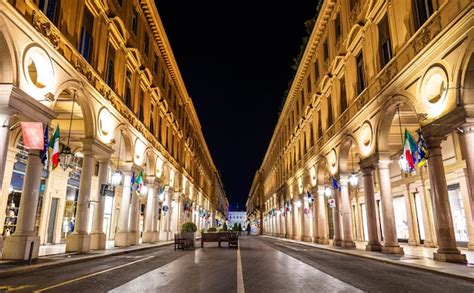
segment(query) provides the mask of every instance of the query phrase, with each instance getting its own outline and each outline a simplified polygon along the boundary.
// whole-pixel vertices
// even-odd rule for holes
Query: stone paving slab
[[[155,244],[148,244],[123,248],[114,248],[101,251],[93,251],[86,253],[70,253],[58,254],[46,256],[42,256],[35,260],[33,264],[29,265],[25,262],[21,262],[5,260],[0,260],[0,279],[14,276],[52,267],[64,266],[66,265],[83,262],[94,259],[124,254],[132,252],[160,247],[172,244],[174,241],[168,241],[164,242],[160,242]]]
[[[318,244],[307,242],[264,235],[263,235],[261,237],[298,244],[325,250],[353,256],[365,258],[397,265],[409,267],[435,273],[460,278],[465,280],[474,281],[474,268],[470,266],[435,261],[432,259],[420,256],[412,255],[406,255],[402,256],[396,255],[386,254],[358,249],[347,249],[336,246]]]

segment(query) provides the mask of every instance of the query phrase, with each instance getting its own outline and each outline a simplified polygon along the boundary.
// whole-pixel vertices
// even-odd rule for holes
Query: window
[[[131,27],[132,31],[136,36],[138,29],[138,13],[135,8],[134,6],[132,9],[131,23]]]
[[[144,122],[144,104],[145,100],[144,97],[144,93],[142,89],[140,91],[140,96],[139,113],[138,112],[139,120],[143,122]]]
[[[147,57],[148,57],[149,51],[149,38],[147,34],[145,32],[144,39],[144,52],[146,56]]]
[[[322,125],[321,110],[318,110],[318,137],[321,137],[323,134]]]
[[[382,19],[378,25],[379,36],[379,40],[380,60],[381,69],[389,62],[392,57],[391,46],[389,31],[389,26],[387,16],[386,14]]]
[[[347,102],[346,87],[345,83],[345,79],[343,76],[340,80],[340,100],[341,114],[346,110],[348,105]]]
[[[364,65],[363,54],[362,52],[358,54],[356,58],[357,74],[357,95],[358,95],[364,90],[366,86],[365,74]]]
[[[115,50],[112,45],[109,44],[108,49],[107,59],[106,68],[106,82],[110,87],[113,91],[114,87],[114,68],[115,54]]]
[[[39,3],[39,7],[41,11],[45,14],[47,18],[57,26],[58,26],[59,20],[59,10],[61,2],[60,0],[40,0]]]
[[[92,59],[93,41],[93,26],[94,18],[90,11],[85,6],[83,17],[80,38],[79,43],[79,47],[78,49],[82,56],[91,64]]]
[[[315,60],[314,65],[315,79],[316,89],[318,88],[319,78],[319,65],[318,60]]]
[[[308,75],[307,80],[307,90],[309,96],[312,92],[312,86],[311,79],[311,75]]]
[[[132,81],[132,75],[130,71],[128,70],[126,71],[125,90],[125,102],[126,106],[130,109],[132,109],[133,105],[132,104],[131,87]]]
[[[159,61],[157,53],[156,55],[155,53],[154,58],[153,71],[156,75],[158,73],[159,65]]]
[[[329,50],[327,42],[327,40],[325,40],[323,44],[323,60],[326,61],[329,57]]]
[[[432,0],[413,0],[414,5],[413,10],[414,8],[415,22],[415,27],[417,31],[427,20],[433,13],[434,11],[433,7]]]
[[[335,20],[335,30],[336,42],[341,38],[342,34],[342,28],[340,16],[340,13],[338,13]]]
[[[154,120],[155,114],[155,104],[152,103],[151,105],[150,114],[150,128],[149,126],[150,131],[154,136],[155,134],[155,118]]]
[[[314,144],[314,134],[313,123],[314,123],[314,122],[309,125],[310,135],[310,146],[313,146]]]
[[[327,99],[327,127],[329,128],[333,123],[332,103],[332,101],[331,97],[330,95]]]

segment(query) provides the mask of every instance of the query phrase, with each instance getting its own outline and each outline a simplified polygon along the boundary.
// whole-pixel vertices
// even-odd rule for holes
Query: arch
[[[359,34],[363,34],[363,29],[359,24],[355,24],[357,25],[354,25],[348,34],[346,42],[344,45],[350,54],[354,54],[353,53],[354,46],[351,44],[355,44],[354,40],[358,37]]]
[[[113,149],[114,148],[116,152],[116,153],[118,157],[118,150],[121,139],[121,146],[120,144],[121,150],[120,159],[126,162],[131,162],[133,157],[132,156],[132,141],[131,136],[127,127],[127,125],[122,123],[123,124],[119,124],[113,131],[113,135],[115,142]]]
[[[16,54],[17,50],[16,49],[13,41],[3,18],[0,18],[0,84],[13,84],[14,86],[18,86],[18,57]]]
[[[87,92],[79,81],[75,80],[67,80],[58,86],[55,94],[53,103],[51,105],[51,109],[54,110],[57,103],[60,95],[64,92],[70,90],[75,90],[77,94],[75,98],[76,101],[79,105],[83,116],[84,128],[84,137],[89,138],[96,138],[96,121],[93,107],[91,102],[92,98]]]
[[[117,15],[116,17],[112,18],[112,22],[116,25],[121,36],[125,42],[128,40],[128,32],[124,23]]]
[[[150,147],[148,147],[145,152],[145,173],[149,176],[155,176],[156,172],[156,156],[154,153],[152,148]]]
[[[348,173],[350,170],[350,164],[352,160],[352,158],[350,158],[352,148],[357,148],[357,142],[354,137],[350,134],[347,134],[343,139],[341,144],[339,148],[339,154],[338,158],[339,170],[340,173]]]
[[[316,181],[318,186],[323,185],[324,185],[327,183],[328,173],[329,175],[328,164],[327,160],[325,157],[321,156],[316,164],[317,167],[316,172]]]
[[[461,78],[460,97],[460,103],[463,105],[474,105],[474,55],[471,48],[471,51],[467,53],[461,68],[462,72]],[[471,117],[474,116],[474,112],[473,110],[467,111],[467,115]]]
[[[375,141],[376,143],[376,150],[379,152],[390,152],[389,140],[389,136],[392,123],[397,111],[397,107],[403,107],[408,109],[413,112],[417,115],[417,110],[411,99],[406,96],[402,95],[397,95],[388,99],[388,100],[382,107],[379,113],[379,118],[378,118]],[[418,117],[417,119],[419,124]]]

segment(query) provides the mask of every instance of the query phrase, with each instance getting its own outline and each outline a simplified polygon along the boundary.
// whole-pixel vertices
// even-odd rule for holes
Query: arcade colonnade
[[[196,223],[199,231],[214,226],[225,219],[228,204],[222,184],[202,134],[198,118],[184,85],[153,1],[120,1],[121,7],[100,1],[81,1],[68,6],[66,1],[8,1],[0,0],[0,236],[0,253],[3,259],[27,260],[32,247],[32,258],[37,258],[40,245],[66,243],[66,251],[86,252],[92,249],[105,249],[107,240],[114,240],[115,246],[128,246],[172,239],[186,220]],[[58,167],[52,168],[51,159],[45,165],[38,150],[25,150],[20,124],[24,121],[42,123],[51,135],[59,127],[61,160]],[[148,58],[154,58],[155,62],[147,62]]]
[[[365,241],[367,250],[404,254],[400,242],[438,248],[433,259],[466,264],[466,259],[459,248],[474,249],[474,206],[473,197],[474,175],[473,56],[472,3],[461,1],[415,1],[404,3],[391,1],[324,1],[299,66],[263,162],[255,177],[248,201],[262,214],[263,234],[354,248],[354,241]],[[410,166],[405,155],[407,133],[413,138],[413,152],[424,151],[426,160]]]

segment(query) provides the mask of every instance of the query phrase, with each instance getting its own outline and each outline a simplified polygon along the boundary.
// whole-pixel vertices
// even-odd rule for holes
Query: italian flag
[[[140,171],[135,181],[136,187],[137,192],[140,192],[143,182],[143,176],[141,171]]]
[[[414,140],[413,138],[407,129],[405,129],[404,139],[403,152],[403,153],[408,164],[411,170],[414,170],[415,166],[416,157],[416,153],[418,149],[417,145]]]
[[[59,144],[60,134],[59,125],[58,125],[55,130],[54,133],[49,142],[49,147],[52,148],[52,153],[51,157],[52,161],[52,168],[53,170],[58,166],[59,162]]]

